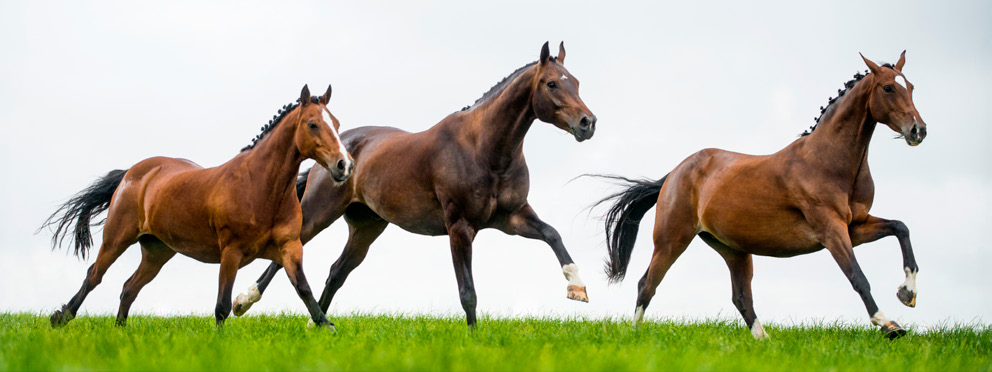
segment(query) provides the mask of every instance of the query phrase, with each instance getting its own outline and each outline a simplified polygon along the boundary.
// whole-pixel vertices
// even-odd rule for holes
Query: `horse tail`
[[[308,168],[308,169],[300,173],[297,179],[296,184],[296,189],[298,198],[301,202],[305,191],[308,177],[312,168]]]
[[[128,170],[112,170],[106,175],[72,197],[58,208],[44,223],[38,231],[46,227],[55,227],[55,233],[52,238],[52,246],[53,250],[61,246],[68,233],[72,231],[68,243],[72,244],[74,239],[74,254],[82,259],[86,259],[89,250],[93,243],[90,228],[92,218],[109,209],[112,197]],[[97,226],[102,225],[107,219],[91,224]]]
[[[647,179],[635,180],[617,176],[611,176],[599,175],[598,177],[607,178],[622,182],[626,189],[600,200],[596,205],[611,201],[615,201],[604,216],[607,247],[609,256],[606,262],[605,270],[610,283],[616,283],[622,280],[626,273],[633,249],[640,222],[645,213],[656,204],[661,189],[667,179],[667,175],[656,181]]]

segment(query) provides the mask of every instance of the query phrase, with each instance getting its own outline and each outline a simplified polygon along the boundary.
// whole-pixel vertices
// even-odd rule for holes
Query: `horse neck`
[[[247,151],[242,163],[246,168],[247,175],[252,185],[260,185],[264,187],[249,187],[249,189],[257,190],[268,200],[281,200],[281,196],[291,187],[295,187],[296,175],[304,158],[295,144],[295,138],[296,126],[292,124],[297,122],[298,112],[287,116],[253,148]]]
[[[533,80],[536,65],[517,75],[498,95],[474,108],[469,113],[475,116],[470,120],[469,129],[477,140],[476,145],[476,154],[493,169],[498,171],[505,170],[512,164],[515,159],[522,156],[523,140],[529,129],[536,119],[531,103],[533,91]]]
[[[843,96],[839,101],[835,103],[836,107],[829,110],[813,132],[808,137],[807,144],[811,149],[812,156],[819,160],[822,166],[845,175],[856,176],[867,159],[868,147],[877,123],[871,115],[868,109],[868,101],[870,94],[871,78],[867,77],[860,81]]]

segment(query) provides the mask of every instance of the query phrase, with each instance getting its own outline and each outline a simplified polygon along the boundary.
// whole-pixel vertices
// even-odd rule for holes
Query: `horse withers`
[[[870,287],[854,256],[853,247],[895,234],[901,246],[906,280],[897,290],[897,298],[906,306],[915,307],[917,265],[914,258],[907,227],[900,221],[882,219],[869,214],[875,191],[867,160],[868,146],[877,123],[884,123],[913,147],[926,137],[926,125],[913,104],[913,86],[902,73],[906,58],[904,51],[897,64],[880,66],[862,57],[869,70],[866,76],[859,73],[822,112],[811,131],[776,153],[763,156],[746,155],[717,149],[705,149],[687,158],[661,180],[632,180],[613,176],[629,185],[627,189],[600,201],[616,200],[605,216],[609,256],[607,274],[612,281],[622,280],[626,273],[640,220],[655,203],[654,251],[647,271],[639,282],[635,313],[636,322],[641,323],[644,312],[664,275],[694,237],[698,236],[721,255],[730,269],[732,284],[732,300],[756,339],[768,337],[753,309],[751,292],[752,254],[779,257],[789,257],[827,249],[864,302],[871,321],[892,338],[905,334],[905,330],[880,312],[870,293]]]
[[[339,259],[332,265],[319,305],[326,312],[332,299],[348,276],[364,259],[372,242],[391,224],[420,235],[448,235],[461,303],[470,327],[476,323],[476,296],[472,274],[472,243],[478,230],[494,227],[508,234],[543,240],[553,249],[567,281],[567,298],[587,302],[586,288],[557,231],[540,219],[528,203],[529,174],[522,150],[524,138],[535,120],[541,120],[569,133],[579,142],[592,138],[597,120],[578,95],[579,81],[564,67],[565,51],[562,43],[557,57],[550,56],[549,45],[544,43],[538,60],[519,68],[493,87],[472,105],[450,115],[424,132],[410,133],[392,127],[361,127],[344,132],[341,137],[356,160],[355,175],[342,187],[334,187],[326,178],[327,170],[316,166],[299,180],[304,218],[302,238],[305,243],[343,215],[349,227],[349,238]],[[280,267],[274,262],[247,294],[238,295],[234,314],[241,314],[257,301]]]
[[[124,326],[131,305],[139,292],[177,252],[203,262],[220,264],[220,276],[215,315],[217,326],[222,325],[232,310],[232,288],[237,270],[258,258],[269,259],[286,267],[286,272],[316,324],[333,328],[316,302],[302,270],[301,211],[295,188],[296,175],[304,159],[313,159],[327,170],[329,184],[341,184],[351,177],[353,161],[338,136],[339,123],[326,106],[331,95],[330,85],[323,96],[313,98],[305,85],[297,102],[284,106],[253,142],[232,159],[217,167],[205,169],[186,159],[155,157],[144,160],[125,170],[114,170],[69,200],[50,217],[44,226],[54,226],[53,248],[61,245],[66,234],[70,234],[69,243],[75,240],[75,255],[85,258],[92,244],[90,232],[91,219],[108,210],[100,250],[81,287],[69,302],[51,315],[51,326],[60,327],[73,319],[86,296],[100,283],[108,267],[129,247],[137,242],[141,244],[142,258],[136,271],[124,284],[116,323]]]

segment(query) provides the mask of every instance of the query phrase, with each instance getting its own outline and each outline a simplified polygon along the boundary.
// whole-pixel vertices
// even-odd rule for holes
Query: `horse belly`
[[[767,207],[763,208],[759,202],[746,207],[736,208],[711,208],[703,213],[702,230],[711,234],[727,246],[738,251],[765,256],[787,257],[814,252],[823,248],[816,238],[814,232],[800,212],[785,208]]]

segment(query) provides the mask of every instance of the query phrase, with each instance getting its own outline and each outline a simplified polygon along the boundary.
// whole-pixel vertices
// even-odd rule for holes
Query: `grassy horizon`
[[[992,370],[992,327],[987,325],[934,327],[924,332],[910,332],[906,337],[890,342],[875,328],[835,324],[813,324],[797,326],[765,325],[772,339],[757,342],[740,322],[716,320],[687,322],[671,321],[648,322],[636,330],[627,320],[566,318],[509,318],[481,317],[477,329],[469,330],[460,316],[335,315],[336,333],[306,327],[307,317],[293,314],[263,314],[229,319],[224,328],[215,328],[213,316],[131,316],[127,328],[115,327],[113,316],[80,316],[61,329],[51,329],[47,316],[21,313],[0,313],[0,370],[346,370],[455,370],[492,371],[515,370],[764,370]]]

